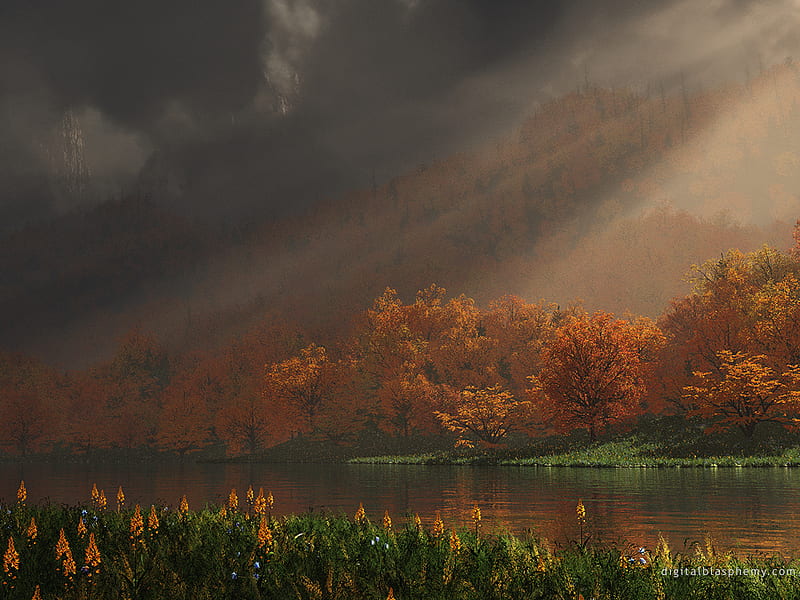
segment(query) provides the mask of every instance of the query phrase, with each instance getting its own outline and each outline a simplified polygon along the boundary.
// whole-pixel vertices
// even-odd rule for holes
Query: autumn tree
[[[439,407],[441,396],[444,392],[441,386],[433,384],[413,367],[409,366],[394,376],[382,381],[377,397],[386,417],[385,424],[389,432],[406,438],[416,432],[429,433],[439,433],[439,422],[434,415],[434,407]]]
[[[73,373],[61,379],[59,395],[63,404],[61,427],[62,441],[73,451],[83,454],[106,447],[113,441],[111,437],[111,417],[109,409],[107,388],[101,376],[92,369]]]
[[[318,425],[317,418],[330,394],[334,366],[324,347],[312,343],[300,351],[299,355],[267,367],[265,395],[269,399],[282,400],[288,417],[298,420],[297,428],[308,433],[313,433]]]
[[[185,454],[199,450],[208,443],[210,436],[209,428],[211,423],[210,414],[206,403],[199,390],[192,386],[192,381],[179,380],[174,382],[165,390],[162,409],[156,438],[159,445],[164,449],[177,452],[182,459]]]
[[[562,430],[586,428],[592,441],[610,423],[622,420],[639,412],[639,401],[645,389],[645,374],[663,340],[662,332],[648,319],[642,318],[630,322],[619,319],[608,313],[597,312],[592,315],[584,314],[570,317],[556,330],[555,337],[542,351],[540,374],[529,377],[532,384],[529,392],[534,403],[544,416]]]
[[[226,443],[230,452],[234,454],[244,452],[252,454],[266,446],[271,434],[271,430],[274,422],[279,416],[271,414],[266,403],[261,395],[255,392],[234,398],[219,411],[216,418],[216,429],[220,438]]]
[[[691,273],[694,285],[693,293],[674,301],[659,323],[669,342],[661,353],[656,381],[660,396],[679,409],[685,410],[683,389],[692,384],[695,371],[711,373],[720,380],[724,379],[723,352],[764,355],[775,372],[784,373],[788,365],[800,363],[800,291],[798,281],[800,262],[789,255],[766,246],[747,255],[733,249],[718,259],[694,267]]]
[[[800,422],[800,366],[790,365],[781,374],[766,364],[768,358],[763,355],[749,355],[743,352],[719,351],[720,372],[695,372],[696,385],[686,386],[684,392],[692,407],[689,415],[714,421],[707,431],[717,431],[737,427],[748,439],[752,438],[758,424],[768,422],[779,423],[789,428],[796,428]]]
[[[134,328],[122,339],[115,355],[110,362],[97,370],[98,375],[102,377],[108,396],[108,405],[111,418],[109,428],[110,435],[116,444],[129,450],[144,445],[152,440],[155,434],[160,408],[161,394],[171,378],[171,369],[168,355],[155,336]]]
[[[47,403],[54,397],[54,373],[37,361],[17,354],[0,354],[0,446],[24,456],[31,452],[40,450],[48,441],[52,443],[57,434],[57,420],[56,407]]]
[[[494,446],[504,441],[509,433],[523,428],[529,419],[531,402],[527,400],[519,400],[498,384],[485,388],[472,387],[462,390],[456,398],[450,411],[435,411],[436,417],[441,421],[445,428],[459,435],[458,445],[472,446],[476,440]]]

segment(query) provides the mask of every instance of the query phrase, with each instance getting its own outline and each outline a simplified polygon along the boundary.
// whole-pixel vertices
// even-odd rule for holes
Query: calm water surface
[[[584,500],[590,525],[599,539],[652,546],[661,534],[680,552],[686,544],[702,540],[708,531],[723,548],[735,548],[745,553],[776,552],[800,555],[800,469],[778,468],[752,469],[609,469],[375,465],[228,465],[191,463],[184,465],[158,465],[106,466],[33,464],[0,466],[0,500],[12,502],[20,479],[25,478],[30,502],[87,503],[93,482],[104,489],[112,507],[118,486],[123,485],[129,503],[174,505],[185,492],[192,508],[224,502],[231,487],[237,488],[241,499],[249,484],[273,491],[277,515],[310,511],[352,515],[361,501],[371,519],[378,521],[386,508],[398,525],[406,515],[418,514],[429,525],[439,510],[447,526],[469,525],[471,509],[476,501],[482,508],[485,528],[520,533],[530,529],[558,543],[577,537],[574,508],[579,497]]]

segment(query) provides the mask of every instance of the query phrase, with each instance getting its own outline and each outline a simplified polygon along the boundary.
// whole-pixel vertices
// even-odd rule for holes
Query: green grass
[[[508,448],[491,450],[469,449],[453,449],[414,454],[364,456],[348,459],[352,463],[411,464],[443,464],[536,466],[597,467],[791,467],[800,466],[800,448],[796,434],[770,424],[763,424],[753,439],[747,440],[736,430],[710,435],[703,434],[703,425],[678,418],[667,417],[640,422],[634,431],[610,434],[603,440],[592,443],[582,431],[568,436],[555,436],[528,440],[523,443],[510,444]]]
[[[800,447],[788,448],[778,455],[699,456],[676,457],[663,455],[658,445],[650,443],[637,443],[634,439],[610,442],[566,452],[537,456],[508,456],[509,452],[446,452],[399,456],[360,457],[348,461],[354,464],[456,464],[469,465],[492,464],[510,466],[579,467],[617,468],[631,467],[640,468],[681,467],[800,467]]]
[[[246,513],[209,507],[183,515],[159,507],[159,528],[145,527],[141,537],[130,538],[131,510],[115,511],[79,507],[14,505],[0,507],[0,531],[12,538],[19,555],[19,568],[0,572],[0,598],[29,600],[38,584],[44,599],[212,599],[385,600],[391,588],[396,599],[466,600],[616,598],[635,599],[800,598],[800,560],[761,556],[742,558],[716,550],[710,542],[684,554],[672,552],[663,542],[653,549],[588,544],[588,539],[567,541],[558,546],[533,536],[487,535],[472,528],[434,534],[432,530],[417,526],[412,519],[397,519],[390,530],[365,518],[360,523],[344,516],[304,515],[270,519],[272,540],[266,547],[258,543],[259,518],[248,518]],[[102,557],[99,572],[91,577],[81,572],[88,536],[78,536],[78,520],[83,518],[89,533],[94,533]],[[63,560],[56,560],[55,545],[63,527],[78,569],[73,577],[63,575]],[[39,527],[35,541],[28,538],[25,532],[32,516]],[[756,575],[737,573],[735,569],[764,570]],[[776,570],[796,569],[792,574]]]

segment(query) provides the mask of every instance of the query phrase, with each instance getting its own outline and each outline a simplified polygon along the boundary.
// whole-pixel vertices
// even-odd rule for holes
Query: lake
[[[105,490],[111,508],[115,506],[116,489],[122,484],[128,503],[175,505],[185,492],[192,508],[201,508],[207,503],[222,504],[233,486],[242,500],[248,485],[274,493],[276,515],[309,511],[353,515],[361,501],[372,521],[380,520],[386,508],[397,526],[409,515],[417,512],[427,526],[439,510],[447,527],[471,526],[471,508],[476,501],[482,509],[484,530],[522,533],[530,529],[558,544],[578,537],[574,505],[582,498],[593,535],[603,540],[653,547],[661,533],[676,551],[684,551],[692,541],[702,541],[708,531],[723,549],[733,548],[743,553],[779,553],[800,555],[800,468],[748,468],[612,469],[471,466],[268,464],[264,465],[200,464],[124,465],[39,464],[0,465],[0,500],[13,503],[20,478],[25,480],[30,502],[87,503],[93,482]]]

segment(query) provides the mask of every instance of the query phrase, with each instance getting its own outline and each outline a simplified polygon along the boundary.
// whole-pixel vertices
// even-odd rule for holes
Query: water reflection
[[[361,501],[371,519],[379,520],[387,508],[397,524],[417,512],[428,526],[439,510],[447,526],[471,526],[471,507],[477,501],[483,510],[485,530],[521,533],[529,529],[559,543],[578,536],[573,510],[578,499],[583,499],[594,536],[613,542],[654,545],[661,533],[677,551],[710,532],[723,548],[734,547],[745,553],[797,553],[800,530],[800,470],[783,468],[753,469],[597,469],[368,465],[133,465],[129,466],[41,465],[0,465],[0,498],[12,502],[20,479],[25,478],[30,502],[87,503],[93,482],[112,500],[119,485],[124,487],[129,503],[174,505],[185,492],[192,507],[224,502],[231,487],[237,487],[241,497],[249,484],[274,492],[276,514],[312,511],[352,515]]]

